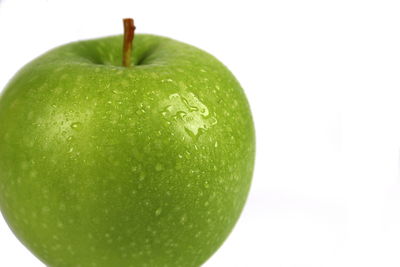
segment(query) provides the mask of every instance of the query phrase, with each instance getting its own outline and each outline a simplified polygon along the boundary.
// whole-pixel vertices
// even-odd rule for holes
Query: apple
[[[75,42],[51,50],[23,67],[6,86],[0,100],[0,210],[12,230],[21,242],[48,267],[199,267],[220,247],[235,225],[245,204],[251,182],[255,155],[255,137],[252,116],[244,93],[239,83],[228,69],[213,56],[197,48],[165,37],[143,34],[137,34],[132,47],[133,31],[128,19],[125,35]]]

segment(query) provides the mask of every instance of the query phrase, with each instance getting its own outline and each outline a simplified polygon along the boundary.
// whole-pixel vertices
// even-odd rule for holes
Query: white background
[[[254,115],[257,133],[257,160],[253,186],[246,208],[236,228],[224,245],[203,267],[275,267],[400,266],[400,181],[399,177],[400,131],[400,1],[338,0],[333,1],[309,0],[242,1],[226,0],[179,1],[175,0],[108,1],[70,0],[57,1],[31,0],[0,0],[0,91],[18,69],[30,60],[53,47],[71,41],[121,33],[121,17],[135,17],[138,31],[168,36],[195,45],[213,54],[228,66],[241,82],[248,96]],[[20,244],[0,217],[0,267],[38,267],[43,265]]]

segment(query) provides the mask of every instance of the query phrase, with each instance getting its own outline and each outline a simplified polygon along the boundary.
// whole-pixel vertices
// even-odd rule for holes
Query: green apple
[[[211,55],[192,46],[164,37],[143,34],[135,36],[131,67],[121,66],[123,36],[117,36],[71,43],[52,50],[31,62],[18,72],[5,88],[0,100],[0,209],[10,227],[21,242],[49,267],[191,267],[200,266],[220,247],[236,223],[246,200],[251,182],[255,153],[255,135],[249,106],[240,84],[226,67]]]

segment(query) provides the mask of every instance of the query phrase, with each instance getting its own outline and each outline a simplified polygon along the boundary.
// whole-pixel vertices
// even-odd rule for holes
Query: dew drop
[[[162,212],[162,208],[158,208],[155,212],[156,217],[157,216],[161,216],[160,215]]]
[[[138,170],[138,167],[136,166],[132,166],[131,169],[134,173],[135,172]]]
[[[180,223],[183,224],[185,224],[187,220],[187,216],[185,215],[183,215],[180,219]]]
[[[159,163],[157,163],[155,167],[156,171],[160,171],[163,170],[163,166]]]
[[[70,127],[75,130],[78,130],[80,128],[81,124],[80,122],[75,122],[71,124]]]

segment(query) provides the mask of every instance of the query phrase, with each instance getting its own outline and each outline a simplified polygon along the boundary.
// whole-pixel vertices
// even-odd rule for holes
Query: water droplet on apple
[[[183,215],[180,219],[180,223],[183,224],[185,224],[187,220],[187,215]]]
[[[157,216],[161,216],[160,215],[162,212],[162,208],[158,208],[155,212],[156,217]]]
[[[136,166],[132,166],[131,169],[134,173],[135,172],[138,170],[138,167]]]
[[[79,122],[75,122],[71,124],[70,127],[75,130],[79,130],[80,126],[81,128],[81,123]]]
[[[159,163],[157,163],[155,167],[156,171],[160,171],[163,170],[163,166]]]
[[[29,175],[31,178],[36,178],[37,176],[37,171],[36,170],[32,170]]]

